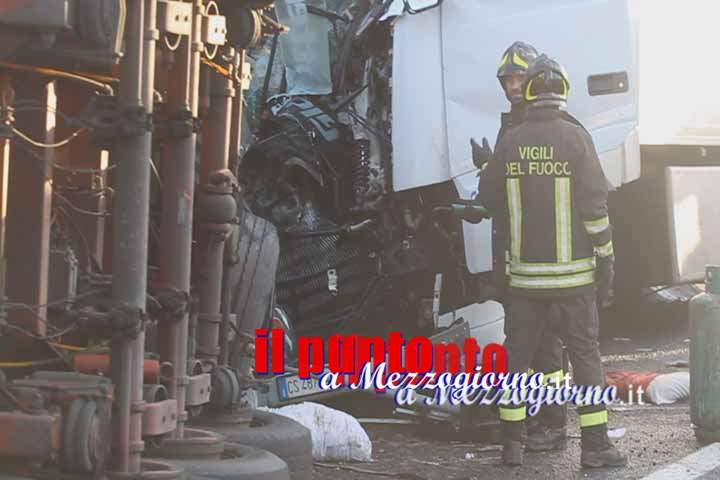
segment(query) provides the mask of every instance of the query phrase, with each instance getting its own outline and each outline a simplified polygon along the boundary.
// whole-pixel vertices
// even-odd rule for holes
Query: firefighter
[[[527,108],[522,89],[528,67],[538,56],[537,50],[526,42],[516,41],[506,49],[502,56],[497,73],[498,80],[511,106],[510,112],[501,114],[501,126],[497,136],[496,147],[511,128],[520,124],[524,120]],[[545,407],[535,416],[528,420],[525,447],[530,451],[547,451],[565,449],[567,441],[566,428],[567,408],[564,404]],[[506,302],[508,237],[507,222],[502,218],[494,218],[493,223],[493,272],[494,282],[505,307],[505,333],[507,337],[511,321]],[[551,331],[546,331],[530,367],[533,371],[542,372],[546,381],[559,380],[564,377],[563,360],[563,348],[561,339]],[[493,159],[493,153],[484,137],[481,146],[471,139],[471,143],[474,163],[480,168]]]
[[[555,61],[542,54],[529,66],[523,89],[528,111],[524,122],[506,133],[498,144],[493,161],[489,163],[482,176],[479,200],[493,216],[507,219],[510,233],[510,276],[508,305],[511,321],[506,342],[509,371],[525,373],[529,367],[545,331],[550,330],[559,333],[568,350],[574,373],[574,385],[603,387],[602,368],[598,346],[598,302],[605,305],[611,300],[614,260],[611,228],[607,211],[607,183],[590,135],[565,113],[569,84],[565,70]],[[581,404],[578,408],[581,431],[581,463],[585,467],[624,466],[628,459],[613,446],[607,435],[607,412],[604,405]],[[525,405],[501,405],[500,412],[504,440],[503,463],[511,465],[522,464],[521,434],[526,415]]]

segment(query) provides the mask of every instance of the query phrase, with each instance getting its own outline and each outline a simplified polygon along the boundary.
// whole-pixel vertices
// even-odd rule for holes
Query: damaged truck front
[[[299,333],[325,335],[342,331],[382,333],[392,330],[428,333],[463,317],[480,344],[502,340],[503,311],[492,288],[492,221],[471,224],[452,217],[446,207],[458,199],[472,199],[480,187],[468,139],[487,137],[492,145],[508,104],[495,78],[500,53],[515,40],[524,40],[559,60],[569,72],[571,87],[568,109],[591,133],[610,188],[610,210],[617,262],[616,294],[633,304],[639,288],[693,281],[702,275],[704,265],[717,260],[710,240],[717,230],[711,191],[718,172],[718,101],[702,89],[676,89],[687,81],[685,65],[705,64],[701,45],[708,42],[718,7],[712,2],[693,0],[690,8],[676,1],[620,0],[556,0],[539,3],[525,0],[500,4],[493,1],[417,0],[359,1],[288,0],[276,2],[277,17],[292,29],[280,38],[269,63],[283,62],[281,87],[268,100],[268,77],[259,101],[259,141],[250,147],[241,166],[246,201],[255,213],[274,222],[281,234],[281,255],[276,294],[280,305],[288,312]],[[682,29],[682,35],[667,36],[668,24]]]
[[[384,335],[393,330],[407,334],[431,334],[463,317],[480,343],[502,342],[503,311],[491,286],[489,269],[470,269],[465,251],[472,250],[461,222],[446,207],[461,195],[453,180],[431,181],[405,189],[394,188],[418,171],[398,171],[393,164],[394,131],[393,112],[393,21],[386,18],[389,2],[354,1],[345,11],[338,2],[276,2],[277,19],[291,29],[277,40],[283,60],[283,90],[269,97],[267,77],[261,97],[258,141],[250,146],[239,169],[245,199],[252,212],[274,223],[280,234],[281,249],[276,286],[277,303],[288,313],[297,334],[326,336],[336,333]],[[429,150],[411,170],[431,168],[440,160]],[[277,44],[271,47],[269,72],[281,70],[274,62],[278,55]],[[421,96],[414,100],[420,103],[426,100]]]

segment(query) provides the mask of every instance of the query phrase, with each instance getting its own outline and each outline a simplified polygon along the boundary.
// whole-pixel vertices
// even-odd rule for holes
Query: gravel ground
[[[500,465],[500,447],[480,443],[452,442],[419,438],[410,431],[390,430],[386,428],[368,428],[373,442],[374,462],[352,466],[376,472],[414,474],[418,477],[407,476],[398,478],[415,478],[431,480],[492,479],[502,478],[563,479],[637,479],[653,471],[662,465],[676,461],[698,448],[689,422],[687,405],[664,407],[638,407],[630,411],[611,412],[610,420],[612,428],[625,427],[628,433],[616,445],[630,455],[630,465],[624,469],[589,471],[579,468],[579,439],[573,437],[566,452],[543,454],[526,454],[524,466],[517,468],[511,468]],[[339,479],[374,479],[378,476],[334,468],[316,467],[316,479],[322,480]],[[577,432],[577,421],[572,417],[570,431]]]
[[[688,402],[665,406],[643,405],[613,407],[610,413],[610,428],[626,428],[626,434],[615,443],[630,456],[630,464],[623,469],[582,470],[579,465],[580,447],[577,415],[571,411],[569,417],[571,438],[568,449],[564,452],[544,454],[525,454],[525,465],[516,469],[500,465],[500,446],[484,443],[480,434],[476,441],[457,440],[436,434],[428,435],[427,428],[420,432],[417,426],[395,425],[366,425],[373,444],[373,462],[339,466],[315,466],[315,476],[317,480],[395,478],[438,480],[478,480],[503,478],[534,479],[638,479],[664,465],[674,462],[700,448],[695,438],[689,416]],[[634,332],[622,327],[622,322],[608,323],[601,346],[605,369],[662,372],[683,371],[666,365],[669,361],[688,360],[687,325],[685,319],[673,322],[665,322],[661,325],[634,323]],[[375,472],[381,475],[351,471],[347,467]]]

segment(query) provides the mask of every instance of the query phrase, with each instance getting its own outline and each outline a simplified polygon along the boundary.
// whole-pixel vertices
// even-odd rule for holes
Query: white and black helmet
[[[558,62],[544,54],[538,57],[531,63],[527,71],[523,91],[523,99],[531,106],[551,106],[559,108],[564,108],[567,104],[568,93],[570,88],[568,76],[565,70]]]

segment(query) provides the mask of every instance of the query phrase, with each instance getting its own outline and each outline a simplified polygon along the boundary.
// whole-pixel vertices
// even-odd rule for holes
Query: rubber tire
[[[65,417],[65,422],[63,426],[63,437],[62,462],[65,469],[72,471],[77,461],[75,457],[75,451],[71,448],[74,446],[75,430],[79,416],[84,405],[84,401],[78,398],[72,401]]]
[[[310,431],[305,427],[292,419],[268,412],[254,409],[251,426],[243,425],[209,426],[203,427],[216,432],[224,436],[227,443],[235,443],[245,445],[249,445],[266,450],[278,456],[287,463],[290,473],[291,480],[313,480],[313,472],[312,441]]]
[[[237,454],[237,458],[202,460],[172,460],[172,464],[185,470],[184,479],[201,480],[290,480],[290,474],[286,463],[275,455],[265,450],[249,446],[233,444],[226,444],[226,451],[230,450]]]
[[[229,284],[231,289],[230,302],[230,310],[237,315],[238,329],[250,338],[254,338],[256,329],[263,327],[271,314],[280,250],[278,233],[275,227],[265,219],[257,216],[241,205],[239,208],[240,224],[234,227],[235,231],[230,239],[238,263],[226,266],[229,270]],[[244,358],[237,352],[241,345],[241,339],[237,338],[231,349],[231,367],[240,368]]]

